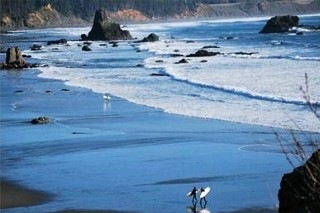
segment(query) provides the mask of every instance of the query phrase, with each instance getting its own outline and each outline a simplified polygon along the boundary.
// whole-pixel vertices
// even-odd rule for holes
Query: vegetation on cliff
[[[296,0],[292,1],[284,0],[193,0],[13,0],[0,0],[1,28],[22,27],[37,27],[78,25],[82,23],[91,23],[96,10],[102,8],[110,12],[110,16],[116,20],[128,20],[139,21],[168,18],[203,17],[239,17],[263,15],[279,15],[311,13],[320,12],[320,0]]]

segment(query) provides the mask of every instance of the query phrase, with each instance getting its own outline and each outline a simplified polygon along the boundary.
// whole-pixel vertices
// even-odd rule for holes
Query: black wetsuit
[[[196,195],[197,191],[196,187],[194,187],[191,193],[192,196],[193,194],[193,198],[192,200],[194,203],[194,200],[197,201]]]

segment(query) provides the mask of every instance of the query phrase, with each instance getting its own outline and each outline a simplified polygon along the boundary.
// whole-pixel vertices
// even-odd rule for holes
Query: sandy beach
[[[36,70],[1,72],[1,174],[6,180],[15,181],[33,190],[21,194],[32,193],[33,196],[17,201],[15,196],[11,196],[16,187],[2,189],[1,207],[3,212],[113,212],[107,209],[123,212],[188,212],[192,201],[186,197],[186,193],[194,186],[210,186],[214,191],[207,197],[208,203],[205,209],[210,212],[273,212],[277,207],[277,192],[282,174],[291,170],[276,142],[273,129],[206,119],[200,119],[164,113],[159,110],[133,104],[113,96],[110,101],[105,101],[102,96],[85,89],[66,86],[60,81],[38,78]],[[50,118],[50,124],[37,126],[30,124],[31,118],[46,116]],[[54,196],[49,199],[45,196],[37,195],[39,190]],[[27,208],[9,208],[7,207],[28,206]],[[196,209],[202,209],[198,202]]]

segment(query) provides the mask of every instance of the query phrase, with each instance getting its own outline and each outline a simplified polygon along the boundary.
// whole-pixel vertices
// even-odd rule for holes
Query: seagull
[[[111,95],[107,93],[104,93],[103,96],[104,100],[110,101],[109,100],[111,99]]]

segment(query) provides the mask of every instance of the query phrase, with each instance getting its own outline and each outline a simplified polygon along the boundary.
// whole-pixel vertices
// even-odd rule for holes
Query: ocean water
[[[108,93],[125,99],[131,102],[160,109],[166,112],[189,116],[274,127],[320,132],[320,126],[319,121],[309,109],[304,94],[301,89],[306,90],[306,78],[311,103],[315,106],[320,104],[320,32],[301,28],[296,30],[303,31],[303,36],[295,33],[277,34],[258,34],[268,18],[257,19],[225,20],[214,21],[208,20],[199,21],[164,23],[132,24],[124,26],[136,39],[132,41],[120,41],[117,48],[106,42],[92,42],[90,52],[81,51],[83,42],[78,40],[81,33],[88,33],[91,28],[62,28],[18,31],[8,35],[13,37],[17,35],[34,40],[34,43],[44,45],[41,51],[24,50],[24,54],[32,55],[33,59],[50,66],[41,69],[40,77],[63,80],[69,85],[84,87],[99,93]],[[206,46],[215,46],[206,50],[222,53],[211,57],[185,57]],[[300,24],[311,25],[320,25],[320,15],[301,17]],[[160,36],[160,41],[152,43],[135,43],[150,33],[155,33]],[[44,41],[57,39],[68,38],[68,45],[57,45],[47,46]],[[188,63],[182,64],[176,63],[182,59],[187,59]],[[164,76],[155,76],[151,74],[161,74]],[[236,54],[240,52],[248,54]]]

